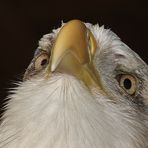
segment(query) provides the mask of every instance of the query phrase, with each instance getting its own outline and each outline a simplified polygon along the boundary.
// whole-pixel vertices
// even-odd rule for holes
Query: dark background
[[[110,0],[106,1],[102,0],[94,1],[90,0],[86,1],[75,1],[77,0],[69,1],[58,0],[48,1],[37,1],[29,0],[31,1],[23,0],[25,1],[17,0],[19,1],[14,0],[4,1],[1,0],[0,3],[0,107],[3,101],[3,100],[8,94],[8,88],[13,87],[13,82],[16,82],[17,80],[21,80],[22,76],[32,57],[34,51],[37,47],[38,41],[42,36],[42,35],[50,32],[53,28],[57,28],[61,23],[61,19],[65,22],[72,19],[80,19],[85,22],[98,23],[102,26],[104,24],[106,28],[110,28],[128,45],[142,57],[144,61],[148,63],[148,47],[148,7],[147,0],[138,0],[140,1],[132,0]]]

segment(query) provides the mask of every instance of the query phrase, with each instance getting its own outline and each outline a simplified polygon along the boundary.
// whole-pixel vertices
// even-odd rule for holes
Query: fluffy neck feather
[[[3,117],[4,119],[0,129],[0,147],[5,148],[75,148],[142,148],[143,143],[138,142],[139,138],[143,138],[138,131],[133,128],[132,122],[135,126],[139,126],[137,122],[125,112],[122,112],[126,110],[120,106],[113,104],[107,100],[108,99],[100,96],[102,95],[97,94],[97,97],[93,96],[79,81],[74,78],[70,76],[64,75],[58,75],[53,77],[49,81],[41,80],[33,80],[26,82],[22,83],[18,88],[13,95],[10,96],[11,100],[9,102],[7,106],[8,109]]]

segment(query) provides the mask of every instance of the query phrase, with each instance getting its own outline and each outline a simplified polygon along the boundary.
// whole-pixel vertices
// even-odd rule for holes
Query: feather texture
[[[144,139],[142,131],[146,130],[134,119],[132,112],[132,108],[114,104],[106,98],[102,98],[100,94],[96,94],[92,95],[87,89],[86,87],[73,77],[66,75],[60,75],[53,76],[48,82],[42,79],[27,81],[21,84],[18,88],[13,95],[9,96],[12,97],[7,106],[7,111],[4,116],[5,120],[3,122],[1,126],[0,135],[0,147],[5,148],[33,148],[31,147],[40,148],[47,147],[54,148],[91,148],[99,148],[97,147],[106,148],[142,148],[143,145],[145,145],[144,141],[138,139]]]
[[[125,97],[118,93],[120,89],[117,83],[112,76],[117,63],[126,63],[127,59],[132,61],[132,66],[137,68],[138,62],[142,65],[146,65],[138,56],[130,50],[128,46],[121,42],[119,38],[112,32],[96,25],[86,24],[86,25],[93,33],[98,43],[98,47],[94,62],[98,71],[100,71],[103,83],[111,96],[104,96],[94,89],[90,90],[79,80],[72,76],[64,74],[53,74],[50,79],[45,79],[39,76],[26,81],[19,84],[17,88],[13,90],[13,94],[9,96],[10,100],[6,106],[7,110],[3,116],[3,120],[0,126],[0,148],[148,148],[148,125],[147,108],[145,113],[137,110],[131,102],[125,99]],[[56,36],[60,29],[52,31],[54,32],[46,35],[39,41],[39,47],[46,50],[50,49]],[[119,56],[128,58],[118,59]],[[144,74],[143,70],[143,75],[147,74],[147,70]],[[109,59],[107,62],[102,60]],[[109,48],[111,52],[107,52]],[[117,58],[113,57],[117,55]]]

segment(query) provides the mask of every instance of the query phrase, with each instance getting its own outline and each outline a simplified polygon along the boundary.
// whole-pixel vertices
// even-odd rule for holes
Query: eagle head
[[[64,24],[59,28],[46,35],[39,41],[39,45],[35,52],[33,59],[25,72],[23,82],[19,82],[17,87],[13,89],[6,106],[6,110],[2,118],[2,122],[0,126],[0,147],[3,148],[148,148],[148,69],[147,65],[139,56],[120,40],[120,38],[110,30],[100,26],[82,22],[78,20],[73,20]]]

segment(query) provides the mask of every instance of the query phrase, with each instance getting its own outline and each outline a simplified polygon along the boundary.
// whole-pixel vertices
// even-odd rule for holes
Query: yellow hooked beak
[[[59,32],[52,49],[51,52],[51,56],[49,66],[50,73],[58,72],[61,73],[66,73],[74,76],[83,81],[88,88],[96,87],[102,90],[102,87],[100,78],[93,65],[93,60],[96,50],[96,45],[97,47],[96,41],[93,35],[89,29],[85,26],[85,24],[78,20],[72,20],[64,25]]]

